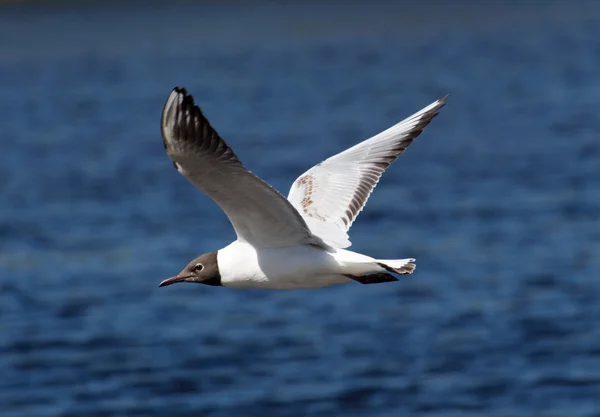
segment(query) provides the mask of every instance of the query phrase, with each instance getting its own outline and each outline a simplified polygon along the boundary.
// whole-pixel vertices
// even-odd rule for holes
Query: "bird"
[[[398,281],[397,275],[412,274],[416,267],[414,258],[396,259],[378,259],[346,249],[351,245],[347,232],[363,208],[383,173],[423,131],[446,103],[447,95],[386,130],[319,163],[300,175],[292,185],[287,198],[246,168],[209,122],[186,89],[178,86],[169,95],[162,111],[161,132],[166,151],[176,169],[191,183],[212,199],[227,216],[238,238],[226,247],[203,254],[190,262],[176,275],[161,282],[160,287],[182,282],[199,283],[211,286],[281,290],[320,288],[352,282],[371,284]]]

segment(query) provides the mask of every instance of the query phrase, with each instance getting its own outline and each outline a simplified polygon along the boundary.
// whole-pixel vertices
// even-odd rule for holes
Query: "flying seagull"
[[[398,281],[395,275],[411,274],[415,269],[414,259],[377,259],[344,249],[351,245],[347,232],[362,209],[386,168],[397,159],[432,120],[447,101],[447,95],[383,132],[319,163],[297,178],[292,185],[287,199],[267,183],[244,167],[232,150],[211,126],[193,99],[184,88],[176,87],[169,96],[163,109],[161,127],[165,148],[176,169],[194,185],[215,201],[228,217],[237,235],[237,240],[222,249],[204,254],[193,260],[177,275],[161,282],[159,287],[181,282],[193,282],[216,286],[243,288],[283,289],[318,288],[355,281],[364,284]]]

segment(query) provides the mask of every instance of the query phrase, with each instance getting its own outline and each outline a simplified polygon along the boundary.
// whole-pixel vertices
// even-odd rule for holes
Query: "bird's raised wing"
[[[320,239],[312,235],[301,215],[279,192],[246,169],[228,146],[211,126],[185,89],[176,87],[168,98],[162,113],[162,135],[166,150],[178,171],[219,205],[231,222],[239,240],[245,241],[256,247],[279,247],[310,243],[323,244]]]
[[[310,169],[295,180],[287,198],[306,220],[313,234],[336,247],[350,247],[347,232],[362,209],[386,168],[406,149],[431,121],[447,101],[447,95],[397,124],[373,137],[329,158]]]

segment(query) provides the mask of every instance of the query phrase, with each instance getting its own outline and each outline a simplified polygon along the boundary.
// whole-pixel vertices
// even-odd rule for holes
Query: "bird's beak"
[[[159,287],[167,286],[173,284],[181,282],[183,282],[188,278],[190,278],[188,276],[176,275],[176,276],[163,280],[159,285]]]

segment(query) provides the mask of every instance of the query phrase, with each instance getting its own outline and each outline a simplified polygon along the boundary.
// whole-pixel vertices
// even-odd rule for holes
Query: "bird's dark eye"
[[[194,271],[198,272],[203,270],[204,268],[204,267],[201,263],[197,263],[192,269]]]

